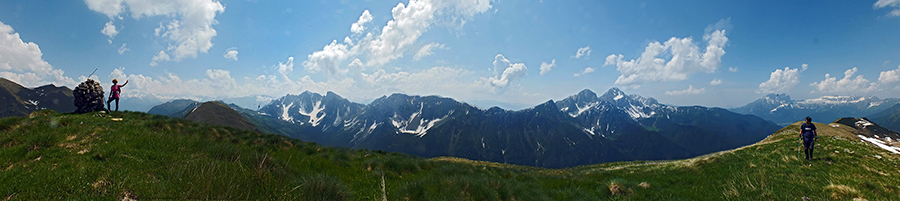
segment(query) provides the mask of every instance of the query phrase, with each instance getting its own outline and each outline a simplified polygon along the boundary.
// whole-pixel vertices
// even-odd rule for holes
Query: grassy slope
[[[387,200],[573,200],[620,199],[655,200],[677,198],[691,200],[793,200],[806,195],[814,200],[861,197],[873,200],[900,200],[900,157],[851,138],[844,126],[835,128],[822,124],[816,160],[808,162],[798,160],[797,125],[789,126],[757,144],[686,160],[606,163],[565,169],[544,169],[444,157],[424,159],[401,154],[324,147],[279,136],[257,134],[225,127],[200,125],[189,121],[142,113],[123,112],[111,115],[125,120],[112,122],[109,116],[99,117],[97,113],[82,115],[64,115],[40,110],[29,118],[7,118],[0,121],[0,199],[24,200],[45,199],[109,200],[126,196],[136,196],[141,199],[252,199],[275,200],[382,200],[381,181],[385,181]]]

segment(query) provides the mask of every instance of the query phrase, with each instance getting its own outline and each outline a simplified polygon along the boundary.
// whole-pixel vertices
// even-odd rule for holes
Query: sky
[[[308,91],[324,94],[330,90],[352,101],[366,104],[381,96],[399,93],[449,97],[485,108],[496,105],[509,109],[523,109],[551,100],[561,100],[587,88],[601,94],[614,87],[672,105],[697,105],[729,108],[742,106],[770,93],[784,93],[798,100],[830,95],[850,95],[900,98],[900,0],[826,1],[696,1],[412,0],[390,1],[171,0],[148,1],[136,0],[35,1],[0,1],[0,76],[30,88],[50,84],[73,88],[89,77],[111,86],[111,79],[130,81],[123,89],[122,100],[145,98],[169,99],[184,98],[207,100],[254,96],[262,105],[276,97]]]

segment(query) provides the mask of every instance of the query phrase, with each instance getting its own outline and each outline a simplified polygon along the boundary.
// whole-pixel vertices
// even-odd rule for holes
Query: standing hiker
[[[116,110],[114,111],[118,111],[119,105],[119,95],[121,91],[121,87],[127,85],[128,81],[128,80],[122,85],[117,85],[118,81],[117,79],[112,79],[113,84],[111,87],[110,95],[107,102],[107,110],[112,111],[110,105],[110,101],[111,103],[114,99],[116,103]]]
[[[806,160],[811,160],[813,153],[814,143],[818,140],[817,133],[815,125],[811,122],[811,118],[806,116],[806,122],[800,126],[801,131],[800,135],[804,149],[805,153]]]

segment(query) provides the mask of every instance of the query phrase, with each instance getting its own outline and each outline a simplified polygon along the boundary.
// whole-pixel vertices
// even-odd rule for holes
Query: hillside
[[[202,103],[200,102],[188,99],[176,99],[165,103],[154,106],[149,110],[148,109],[147,113],[161,115],[178,118],[183,118],[190,112],[199,106]]]
[[[0,182],[0,197],[11,200],[112,200],[126,197],[141,199],[294,200],[451,200],[593,200],[604,199],[627,200],[799,200],[802,196],[817,200],[862,198],[873,200],[900,200],[900,157],[854,138],[852,127],[818,124],[821,135],[815,159],[809,162],[798,160],[796,131],[799,124],[793,124],[755,144],[684,160],[620,162],[588,165],[564,169],[547,169],[444,157],[426,159],[388,152],[325,147],[280,136],[259,134],[221,126],[208,126],[185,120],[134,112],[115,113],[111,116],[98,113],[78,115],[56,113],[44,110],[22,117],[0,119]]]
[[[260,132],[255,126],[236,111],[228,106],[220,102],[210,101],[201,104],[197,107],[184,115],[184,119],[192,121],[214,125],[228,126],[248,131]]]
[[[7,78],[0,78],[0,118],[14,116],[26,116],[31,112],[43,109],[50,109],[62,112],[71,112],[75,110],[73,94],[72,90],[64,86],[60,87],[53,85],[47,85],[35,88],[26,88],[19,84],[6,79]]]
[[[891,107],[880,112],[870,115],[869,119],[875,122],[884,126],[885,127],[894,131],[900,131],[900,104],[896,104]]]

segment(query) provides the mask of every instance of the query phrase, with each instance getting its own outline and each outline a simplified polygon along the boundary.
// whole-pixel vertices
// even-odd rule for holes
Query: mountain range
[[[815,121],[828,122],[845,117],[861,117],[870,115],[884,110],[896,104],[900,103],[900,99],[895,98],[883,99],[873,96],[825,96],[818,98],[802,100],[792,100],[787,94],[769,94],[764,97],[739,108],[730,109],[731,111],[743,114],[752,114],[780,125],[787,125],[802,120],[807,116],[811,117]]]
[[[0,118],[14,116],[28,116],[31,112],[43,109],[51,109],[61,113],[74,111],[76,109],[73,103],[74,101],[72,89],[64,86],[60,87],[51,84],[34,88],[26,88],[19,84],[4,78],[0,78]]]
[[[751,115],[741,115],[724,109],[695,106],[683,107],[660,104],[655,99],[626,94],[616,87],[599,96],[588,89],[557,102],[551,100],[531,108],[515,111],[495,107],[483,109],[445,97],[396,94],[381,97],[366,105],[351,102],[332,92],[323,95],[309,92],[277,98],[257,111],[234,107],[263,131],[286,135],[298,139],[336,146],[402,152],[424,157],[451,156],[479,160],[552,168],[567,167],[601,162],[637,160],[680,159],[733,148],[759,141],[779,127],[772,123]]]
[[[896,104],[891,107],[880,112],[870,115],[869,119],[882,125],[886,128],[895,131],[900,131],[900,104]]]

